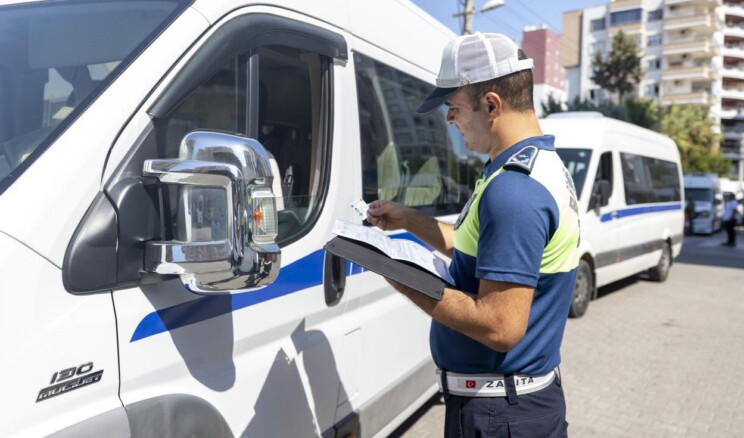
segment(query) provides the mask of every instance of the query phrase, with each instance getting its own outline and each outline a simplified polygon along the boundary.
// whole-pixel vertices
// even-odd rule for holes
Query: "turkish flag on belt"
[[[473,380],[466,380],[466,388],[475,388],[476,386],[476,382]]]

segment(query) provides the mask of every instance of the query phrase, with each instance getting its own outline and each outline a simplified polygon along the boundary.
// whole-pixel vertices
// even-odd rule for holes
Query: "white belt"
[[[454,395],[470,397],[506,397],[505,376],[501,374],[463,374],[447,372],[447,387],[450,394]],[[545,388],[551,384],[556,376],[556,369],[546,374],[535,376],[522,375],[518,374],[513,375],[516,391],[518,395],[522,395],[532,393]],[[442,385],[441,370],[436,370],[440,391],[443,391]]]

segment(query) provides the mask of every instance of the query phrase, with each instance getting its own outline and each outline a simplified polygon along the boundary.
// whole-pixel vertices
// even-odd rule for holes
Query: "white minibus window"
[[[625,153],[620,153],[624,181],[626,204],[631,205],[648,203],[671,202],[677,202],[681,200],[680,183],[677,165],[672,162],[649,157]]]
[[[284,244],[294,240],[307,229],[319,212],[327,174],[327,152],[330,146],[323,139],[330,138],[322,133],[327,116],[323,114],[322,102],[329,90],[328,75],[324,74],[330,67],[330,59],[318,54],[283,46],[265,46],[234,58],[186,98],[171,114],[165,125],[165,148],[167,157],[176,157],[181,140],[186,133],[200,128],[256,137],[269,153],[275,180],[273,187],[277,200],[279,222],[277,242]],[[257,73],[252,80],[257,81],[257,115],[248,114],[247,105],[249,84],[248,65],[258,65]],[[258,130],[257,134],[247,133],[248,119],[256,116]],[[179,231],[175,228],[172,235],[177,236]],[[171,209],[173,217],[177,217],[175,210]]]
[[[588,149],[581,149],[559,148],[557,152],[564,164],[564,165],[571,175],[577,192],[577,198],[581,198],[582,193],[586,177],[586,174],[592,153],[592,151]]]
[[[482,170],[484,158],[466,150],[458,133],[448,128],[442,111],[424,115],[415,113],[415,109],[431,90],[432,85],[356,52],[355,60],[362,154],[363,184],[363,196],[366,203],[377,199],[392,200],[423,210],[432,215],[458,214],[469,198],[475,182]]]

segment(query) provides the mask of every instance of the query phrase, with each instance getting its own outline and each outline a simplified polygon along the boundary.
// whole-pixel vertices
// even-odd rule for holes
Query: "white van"
[[[581,226],[580,252],[581,258],[571,312],[571,316],[580,316],[586,311],[589,301],[596,297],[597,288],[621,279],[647,270],[650,278],[657,281],[665,281],[673,260],[681,250],[684,226],[682,176],[679,153],[673,140],[655,132],[592,112],[555,113],[540,121],[543,132],[556,136],[556,146],[559,154],[573,177],[578,197]]]
[[[360,223],[349,204],[356,199],[394,199],[452,221],[463,206],[484,163],[466,152],[457,131],[448,127],[442,114],[420,115],[413,111],[434,85],[442,47],[455,35],[407,0],[295,0],[259,1],[235,0],[112,0],[106,1],[5,2],[0,9],[0,201],[0,373],[7,377],[0,399],[0,436],[180,436],[307,437],[386,436],[437,391],[428,341],[430,319],[376,275],[324,254],[335,219]]]
[[[685,197],[688,202],[693,202],[694,208],[694,216],[691,221],[691,231],[694,233],[711,234],[718,231],[722,228],[724,204],[723,199],[723,193],[718,175],[710,173],[693,173],[684,175],[684,183]]]

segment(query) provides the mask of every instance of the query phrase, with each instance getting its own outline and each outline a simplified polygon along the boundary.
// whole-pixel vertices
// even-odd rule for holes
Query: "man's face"
[[[471,97],[467,90],[461,88],[444,103],[448,106],[447,118],[447,122],[454,125],[462,135],[468,149],[480,154],[484,154],[489,153],[492,148],[493,138],[490,133],[490,125],[488,117],[488,112],[481,106],[480,111],[474,111]]]

